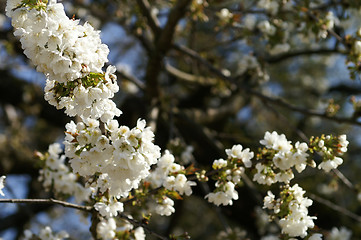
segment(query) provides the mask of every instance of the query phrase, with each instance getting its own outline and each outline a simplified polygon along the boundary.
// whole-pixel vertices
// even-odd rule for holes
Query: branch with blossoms
[[[313,221],[317,217],[309,217],[307,208],[312,204],[312,200],[303,197],[305,191],[296,184],[291,187],[289,182],[294,178],[293,167],[300,173],[309,165],[314,168],[316,164],[310,153],[316,152],[324,157],[318,167],[328,172],[342,163],[341,155],[346,152],[348,143],[344,135],[339,137],[325,136],[310,139],[309,147],[306,143],[297,143],[293,146],[283,135],[279,135],[275,132],[271,133],[267,132],[264,139],[259,142],[265,146],[256,153],[257,163],[254,167],[252,159],[256,155],[248,149],[244,149],[241,145],[236,145],[226,151],[228,158],[215,160],[210,171],[201,170],[197,171],[191,166],[186,169],[175,162],[175,157],[168,151],[159,159],[157,166],[137,189],[124,202],[131,202],[140,208],[149,205],[150,198],[156,201],[156,205],[147,210],[153,209],[157,214],[168,216],[175,212],[173,198],[182,199],[181,195],[192,195],[192,186],[197,185],[186,175],[193,175],[200,181],[208,181],[209,177],[216,181],[214,190],[204,197],[217,206],[224,205],[232,205],[234,200],[238,200],[237,186],[241,184],[241,177],[246,169],[252,169],[253,175],[253,181],[269,186],[278,182],[281,183],[280,198],[276,199],[274,194],[269,191],[264,200],[264,207],[274,211],[273,218],[278,218],[282,233],[292,237],[299,236],[303,237],[307,236],[307,230],[314,227]],[[115,217],[119,215],[122,219],[130,220],[123,214],[117,214],[124,211],[122,202],[111,196],[109,189],[104,194],[100,192],[92,197],[96,202],[93,207],[76,205],[52,199],[46,200],[4,200],[0,202],[27,203],[52,203],[87,211],[94,209],[98,211],[100,215],[108,219],[98,223],[97,232],[103,233],[105,237],[114,235],[125,234],[116,231]],[[77,183],[70,184],[68,176],[73,176],[71,172],[58,172],[67,168],[63,165],[64,155],[60,155],[58,145],[52,145],[47,153],[41,156],[49,172],[41,171],[41,178],[45,187],[49,187],[48,182],[59,184],[52,190],[62,194],[68,193],[62,183],[75,187],[73,195],[79,196]],[[300,224],[297,219],[303,219],[302,228],[298,228]],[[112,230],[107,234],[105,229]],[[137,227],[144,226],[138,223]],[[132,219],[131,223],[137,222]]]
[[[78,20],[67,18],[63,5],[53,0],[47,2],[39,0],[7,0],[6,15],[12,18],[12,24],[15,29],[14,34],[19,37],[25,54],[46,77],[45,99],[58,109],[63,109],[68,116],[77,118],[78,122],[72,121],[65,125],[64,149],[59,143],[51,144],[47,153],[37,153],[42,168],[39,172],[39,179],[46,190],[52,191],[57,199],[4,199],[0,202],[56,204],[92,213],[90,230],[94,239],[146,239],[145,231],[160,239],[169,239],[154,232],[147,226],[152,212],[162,216],[171,216],[175,211],[174,200],[180,200],[191,195],[197,182],[207,182],[211,179],[214,183],[214,189],[203,197],[218,207],[232,205],[239,197],[237,190],[247,175],[253,176],[252,181],[264,186],[268,190],[263,202],[263,209],[267,209],[269,214],[268,218],[278,224],[283,239],[298,237],[310,239],[320,239],[320,234],[315,227],[316,216],[309,216],[308,209],[314,201],[304,196],[306,192],[296,183],[292,183],[296,172],[301,173],[308,167],[317,168],[327,173],[336,168],[343,163],[342,155],[347,151],[348,143],[345,135],[338,136],[326,135],[311,138],[308,143],[302,142],[290,143],[284,134],[266,132],[259,144],[263,145],[255,152],[238,144],[225,151],[227,158],[214,160],[211,169],[197,169],[190,163],[192,148],[185,148],[178,152],[162,151],[154,142],[155,135],[145,120],[139,119],[134,127],[122,125],[115,119],[123,113],[111,99],[119,89],[114,65],[103,70],[109,51],[108,47],[101,42],[99,33],[89,24],[80,25]],[[187,12],[189,5],[196,12],[198,1],[180,0],[174,4],[164,28],[160,28],[157,19],[150,13],[150,4],[146,1],[137,1],[154,33],[154,52],[149,53],[150,58],[145,76],[146,84],[145,90],[147,101],[159,100],[158,77],[161,73],[163,60],[171,47],[190,56],[203,64],[218,78],[236,84],[238,79],[229,77],[194,51],[183,46],[172,43],[178,22]],[[263,21],[258,24],[259,29],[269,40],[277,32],[283,30],[276,24]],[[216,15],[222,24],[230,24],[235,17],[226,8]],[[253,63],[255,70],[262,74],[260,67],[250,55],[246,61]],[[289,47],[285,44],[281,46],[273,46],[271,53],[276,53]],[[245,87],[243,91],[262,99],[266,98]],[[79,205],[63,201],[73,195]],[[39,235],[45,235],[52,235],[51,229],[45,228]],[[60,239],[67,237],[67,233],[60,233],[53,237]],[[188,238],[187,234],[169,237],[173,239]],[[24,238],[30,239],[35,237],[31,232],[27,231]],[[3,187],[5,176],[0,178],[0,195]],[[317,164],[314,158],[314,153],[321,157]],[[276,183],[280,191],[270,190]],[[272,15],[276,8],[265,9]],[[243,75],[248,69],[241,69],[239,76]],[[280,105],[287,106],[284,102],[273,100]],[[332,16],[328,16],[329,22],[323,23],[331,25]],[[319,114],[312,112],[314,116],[327,117]],[[143,86],[135,77],[133,80]],[[334,117],[329,119],[338,120]]]

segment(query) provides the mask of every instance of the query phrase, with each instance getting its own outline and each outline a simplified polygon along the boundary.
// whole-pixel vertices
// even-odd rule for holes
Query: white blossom
[[[322,234],[318,233],[315,233],[311,235],[308,239],[309,240],[322,240]]]
[[[212,163],[212,168],[215,169],[219,169],[223,168],[227,166],[227,161],[223,159],[217,159],[219,160],[214,160],[213,165]]]
[[[70,158],[70,162],[74,172],[78,173],[85,178],[100,173],[99,177],[91,182],[91,186],[104,192],[108,189],[111,196],[120,197],[126,197],[131,189],[137,188],[141,180],[145,178],[149,175],[150,166],[157,163],[160,153],[160,148],[152,143],[154,135],[150,128],[145,126],[145,120],[138,120],[137,126],[131,129],[125,126],[118,126],[112,120],[109,127],[106,123],[105,128],[109,131],[106,135],[102,134],[98,121],[93,119],[86,119],[86,121],[77,123],[71,122],[66,125],[65,151],[66,156]]]
[[[24,232],[24,236],[23,240],[30,240],[35,238],[41,240],[62,240],[69,237],[69,235],[66,231],[62,231],[58,233],[54,234],[49,226],[46,226],[39,231],[41,232],[37,235],[33,234],[30,230],[25,230]]]
[[[98,237],[103,240],[110,240],[114,238],[115,237],[116,223],[114,218],[110,218],[108,219],[104,219],[100,222],[97,225],[97,229],[96,227]]]
[[[243,164],[248,168],[250,168],[252,164],[251,160],[254,156],[254,154],[249,148],[243,149],[242,145],[238,144],[233,146],[232,149],[227,149],[225,150],[227,155],[228,155],[228,158],[233,159],[233,158],[242,160]]]
[[[343,162],[342,158],[338,157],[335,157],[331,160],[322,161],[318,166],[319,169],[323,169],[326,172],[328,172],[332,170],[332,169],[336,169],[337,167],[343,163]]]
[[[221,191],[213,192],[212,192],[206,195],[205,198],[208,199],[209,202],[213,203],[218,206],[222,204],[223,205],[232,205],[233,203],[232,199],[233,200],[237,200],[238,198],[238,194],[236,190],[235,191],[235,187],[234,183],[230,182],[228,182],[224,184],[220,190]]]
[[[328,240],[350,240],[352,235],[352,232],[348,229],[344,227],[342,227],[339,229],[335,227],[333,227],[330,232],[325,239]]]
[[[109,217],[114,217],[118,215],[118,212],[123,212],[124,209],[123,204],[123,203],[115,201],[115,202],[112,201],[107,204],[103,202],[99,202],[95,203],[94,208],[104,217],[111,218]]]
[[[145,236],[144,229],[141,227],[139,227],[134,230],[134,234],[135,240],[145,240],[146,234]]]
[[[19,37],[26,56],[33,62],[36,67],[37,71],[44,73],[47,78],[45,89],[45,98],[50,104],[55,106],[59,109],[65,108],[65,113],[71,116],[79,116],[83,118],[100,118],[103,122],[107,122],[115,116],[119,116],[121,112],[116,106],[114,102],[109,99],[119,90],[114,73],[116,67],[110,66],[103,75],[102,67],[108,61],[107,57],[109,50],[107,46],[101,43],[100,32],[95,30],[91,25],[87,23],[80,25],[78,20],[69,19],[66,15],[62,4],[58,3],[54,0],[47,4],[40,2],[35,3],[43,6],[43,9],[38,9],[25,6],[19,7],[21,2],[14,0],[8,0],[6,9],[7,15],[12,17],[12,24],[15,29],[14,34]]]
[[[177,191],[182,195],[184,194],[188,196],[192,194],[191,186],[196,186],[196,182],[192,181],[188,181],[186,176],[181,172],[184,171],[184,167],[174,162],[175,158],[167,149],[161,158],[160,158],[156,168],[152,171],[150,175],[147,179],[154,187],[158,187],[163,186],[167,189],[173,191]]]
[[[296,184],[287,190],[288,194],[292,197],[287,206],[289,210],[287,215],[283,216],[279,221],[279,224],[282,230],[282,233],[287,234],[291,237],[297,237],[299,236],[303,238],[307,235],[307,230],[314,227],[314,223],[313,221],[317,217],[308,216],[308,207],[312,205],[312,200],[302,196],[306,192]],[[280,211],[280,205],[284,199],[276,199],[272,192],[268,191],[268,195],[264,199],[264,207],[274,211],[277,215]]]
[[[348,137],[344,134],[342,136],[341,134],[338,138],[340,147],[339,150],[342,154],[343,153],[347,152],[347,149],[349,142],[346,138]]]
[[[171,199],[167,197],[165,197],[162,201],[158,203],[155,209],[155,212],[160,215],[170,216],[171,214],[175,212],[174,205],[174,201]]]
[[[63,194],[72,195],[76,197],[77,202],[88,201],[91,193],[91,189],[84,186],[77,182],[78,177],[73,173],[71,171],[69,167],[65,163],[65,155],[61,155],[62,150],[60,144],[55,143],[50,145],[48,151],[48,155],[45,159],[45,165],[40,171],[39,180],[43,182],[43,186],[49,190],[52,186],[54,192]]]
[[[3,193],[4,183],[4,182],[6,178],[6,176],[1,176],[0,179],[0,195],[4,196],[6,194]]]
[[[273,36],[276,32],[276,27],[274,25],[270,24],[270,22],[266,20],[262,20],[264,21],[259,22],[257,26],[260,31],[264,34],[266,35]]]
[[[276,15],[278,12],[279,7],[279,3],[277,1],[273,0],[259,0],[257,4],[257,7],[264,9],[272,15]]]

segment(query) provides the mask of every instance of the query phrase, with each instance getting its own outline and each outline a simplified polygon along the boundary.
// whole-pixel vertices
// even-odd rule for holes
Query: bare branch
[[[271,64],[280,62],[286,60],[290,58],[307,55],[312,55],[316,54],[319,55],[338,54],[346,54],[346,52],[344,52],[338,49],[333,49],[321,48],[319,49],[307,49],[290,52],[274,56],[269,57],[265,59],[266,62]]]
[[[319,112],[319,111],[300,107],[292,105],[279,98],[274,98],[264,95],[259,92],[253,90],[249,90],[245,92],[257,97],[269,103],[278,105],[279,106],[290,109],[290,110],[302,113],[302,114],[310,116],[314,116],[326,119],[340,123],[346,123],[361,126],[361,122],[359,122],[353,118],[349,118],[333,116],[328,115],[326,112]]]
[[[325,112],[320,112],[316,110],[311,110],[292,105],[279,98],[274,98],[264,95],[261,93],[246,87],[242,86],[240,90],[247,94],[258,97],[260,99],[266,102],[272,103],[282,107],[287,108],[293,111],[299,112],[305,115],[318,117],[326,119],[340,123],[346,123],[361,126],[361,122],[357,121],[357,119],[351,118],[332,116],[329,115]],[[226,76],[218,69],[205,59],[201,57],[198,53],[184,46],[177,45],[173,45],[174,48],[196,60],[203,65],[209,69],[209,71],[224,80],[234,83],[236,79],[231,77]]]
[[[355,191],[357,191],[356,187],[352,183],[341,171],[337,169],[334,169],[332,170],[337,176],[346,186]]]
[[[335,204],[328,200],[311,193],[309,193],[307,194],[311,197],[310,198],[316,201],[329,207],[334,210],[343,214],[359,222],[361,222],[361,216],[358,215],[340,206]]]
[[[136,85],[136,86],[142,90],[146,89],[145,88],[145,86],[143,82],[139,79],[133,75],[132,75],[126,71],[120,70],[118,70],[117,73],[122,77],[130,81]]]
[[[148,1],[149,0],[137,0],[137,3],[140,8],[141,11],[144,15],[147,18],[149,27],[152,29],[154,35],[158,35],[160,32],[161,31],[160,24],[157,18],[152,14],[151,7]]]
[[[187,55],[196,60],[200,63],[206,67],[216,76],[224,80],[229,81],[232,79],[228,77],[223,74],[220,70],[215,67],[208,61],[202,57],[195,51],[186,47],[186,46],[181,45],[173,44],[173,48]]]
[[[216,83],[216,79],[212,78],[205,77],[191,74],[184,72],[174,67],[169,64],[166,64],[165,67],[166,71],[174,76],[178,78],[186,81],[203,85],[213,85]]]
[[[72,208],[84,211],[90,212],[93,208],[92,206],[84,206],[71,203],[55,199],[51,198],[49,199],[0,199],[0,203],[18,203],[37,204],[56,204],[60,205],[64,207]]]

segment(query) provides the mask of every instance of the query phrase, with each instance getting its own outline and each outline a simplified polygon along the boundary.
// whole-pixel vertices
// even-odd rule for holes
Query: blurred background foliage
[[[259,1],[213,0],[204,1],[122,0],[63,0],[68,16],[90,22],[96,28],[101,30],[102,40],[110,47],[109,63],[118,68],[118,83],[122,88],[114,99],[123,113],[118,119],[121,124],[135,126],[137,118],[144,118],[151,123],[156,134],[156,143],[164,150],[174,138],[181,144],[193,146],[194,163],[197,168],[209,168],[214,159],[225,157],[225,149],[237,143],[256,151],[265,132],[274,130],[285,135],[291,141],[307,141],[311,136],[347,134],[350,145],[340,170],[350,183],[333,173],[328,174],[315,170],[308,170],[294,179],[315,199],[309,215],[317,215],[316,226],[329,231],[334,226],[345,226],[353,231],[354,239],[361,239],[361,217],[345,215],[345,208],[356,215],[361,215],[361,207],[357,197],[361,184],[361,166],[360,109],[361,85],[359,76],[351,80],[346,61],[349,49],[334,36],[329,34],[326,38],[316,37],[322,26],[302,12],[281,11],[275,16],[256,5]],[[34,151],[46,151],[50,143],[62,141],[65,124],[71,120],[62,112],[47,104],[43,97],[45,77],[35,71],[33,66],[23,54],[19,41],[13,35],[10,20],[4,16],[5,0],[0,1],[0,175],[7,175],[6,198],[37,198],[50,197],[51,193],[45,192],[38,180],[38,160],[33,156]],[[176,213],[170,217],[153,217],[150,225],[154,230],[164,234],[182,234],[187,231],[193,239],[216,239],[218,232],[231,227],[239,238],[259,239],[261,235],[276,228],[261,229],[259,215],[262,202],[259,197],[265,195],[265,188],[246,181],[243,187],[239,188],[239,200],[232,206],[217,208],[201,199],[212,188],[211,184],[199,184],[193,196],[176,202]],[[0,213],[0,235],[7,239],[19,238],[25,229],[30,227],[35,229],[44,224],[52,224],[55,230],[66,229],[74,239],[89,239],[88,224],[78,220],[72,209],[61,213],[62,208],[39,205],[17,205],[5,204]],[[331,11],[338,20],[333,30],[343,39],[355,34],[359,27],[361,13],[358,1],[347,0],[291,1],[295,9],[305,8],[321,20]],[[246,25],[247,17],[253,18],[256,23],[266,19],[278,26],[275,36],[267,37],[256,27],[251,28]],[[269,50],[286,39],[291,50],[273,55]],[[225,7],[233,14],[223,18],[220,13]],[[187,6],[174,11],[178,3]],[[176,19],[174,27],[169,24],[172,18]],[[306,32],[311,28],[316,29],[314,34]],[[336,205],[340,207],[340,212],[333,209]],[[284,28],[283,23],[294,26]],[[251,170],[246,174],[252,178]],[[329,200],[334,206],[327,205]]]

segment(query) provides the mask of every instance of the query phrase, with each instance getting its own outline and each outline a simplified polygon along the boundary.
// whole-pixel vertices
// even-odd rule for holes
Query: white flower
[[[328,160],[321,162],[318,166],[319,169],[323,169],[325,172],[329,172],[330,170],[335,169],[340,165],[344,162],[343,161],[342,158],[336,157],[335,156],[332,160]]]
[[[118,215],[118,212],[123,212],[124,208],[123,207],[123,203],[119,202],[111,202],[107,204],[106,204],[102,202],[97,202],[94,206],[94,207],[102,216],[110,218],[110,217],[114,217]]]
[[[244,19],[243,22],[244,20],[244,26],[249,30],[253,30],[255,27],[257,19],[255,15],[251,14],[247,14]]]
[[[12,11],[22,3],[22,0],[8,0],[7,2],[5,12],[6,10],[6,16],[11,17],[14,13],[14,11]]]
[[[162,215],[169,216],[173,213],[175,212],[174,205],[174,201],[171,199],[167,197],[166,197],[159,203],[158,203],[155,209],[156,213]]]
[[[283,152],[288,152],[292,149],[292,145],[291,145],[289,140],[288,142],[284,134],[278,135],[278,133],[274,131],[273,130],[272,134],[267,131],[265,134],[264,139],[260,141],[261,144],[266,146],[266,148],[270,148]]]
[[[278,236],[274,235],[268,235],[263,237],[262,236],[261,240],[280,240],[280,238]]]
[[[15,29],[14,34],[19,37],[25,54],[36,66],[37,71],[44,73],[47,77],[47,81],[45,89],[45,98],[50,104],[55,106],[59,109],[65,108],[65,113],[71,116],[79,116],[84,119],[89,118],[99,118],[104,122],[111,120],[114,116],[118,116],[122,113],[116,106],[114,102],[110,100],[119,89],[116,81],[115,66],[109,66],[103,75],[102,68],[108,60],[107,57],[109,50],[107,46],[101,43],[100,32],[95,30],[90,24],[79,25],[79,21],[70,19],[66,16],[63,5],[52,0],[48,5],[44,4],[45,11],[32,8],[22,7],[12,11],[16,7],[21,3],[16,0],[9,0],[7,6],[7,14],[12,17],[12,24]],[[43,4],[41,1],[36,4]]]
[[[233,15],[227,8],[223,8],[218,14],[219,18],[223,20],[228,20],[233,17]]]
[[[361,55],[361,41],[355,41],[354,44],[354,50],[357,55]]]
[[[229,158],[241,159],[244,164],[247,168],[251,167],[252,163],[251,160],[254,156],[254,153],[249,150],[251,149],[248,148],[243,150],[243,149],[242,145],[238,144],[233,146],[232,149],[226,149],[225,151]]]
[[[264,207],[262,208],[273,209],[275,205],[275,203],[274,205],[275,195],[270,191],[268,191],[267,194],[267,196],[265,196],[264,201]]]
[[[312,200],[311,200],[302,196],[306,192],[296,184],[290,188],[286,191],[292,196],[292,200],[288,204],[288,213],[279,220],[279,224],[282,230],[282,233],[288,234],[291,237],[297,237],[299,236],[303,238],[307,235],[307,230],[314,227],[314,223],[313,221],[317,217],[308,216],[308,207],[312,205]],[[285,201],[282,199],[277,199],[276,201],[274,195],[269,191],[267,196],[264,199],[264,208],[273,209],[275,214],[278,214],[280,211],[280,202]]]
[[[349,143],[349,141],[347,141],[346,136],[344,133],[342,136],[341,134],[338,138],[339,142],[339,145],[342,147],[338,150],[342,153],[347,152],[347,148]]]
[[[196,182],[191,181],[187,181],[187,179],[185,175],[183,174],[178,174],[176,177],[172,176],[167,177],[163,185],[165,185],[163,186],[169,190],[176,191],[177,191],[182,195],[184,194],[188,196],[192,194],[192,191],[191,186],[195,186],[196,184]]]
[[[256,57],[255,57],[251,55],[243,55],[238,64],[237,74],[240,75],[244,74],[248,69],[254,70],[252,69],[258,69],[260,66],[259,62],[257,61]]]
[[[318,233],[314,233],[316,234],[312,234],[308,239],[309,240],[322,240],[322,234]]]
[[[253,180],[254,181],[258,182],[259,184],[263,184],[270,185],[278,181],[276,180],[275,176],[276,176],[272,170],[272,169],[268,167],[261,163],[257,163],[255,167],[256,167],[257,173],[254,175]]]
[[[25,230],[24,232],[24,236],[23,240],[39,239],[40,240],[62,240],[69,237],[69,235],[66,231],[62,231],[58,233],[54,234],[49,226],[47,226],[40,230],[40,232],[38,236],[37,236],[34,234],[29,230]]]
[[[6,176],[1,176],[0,179],[0,195],[4,196],[5,195],[2,190],[3,190],[4,186],[4,182],[6,178]]]
[[[218,192],[213,192],[206,195],[205,198],[208,199],[209,202],[213,203],[218,206],[222,204],[223,205],[232,205],[233,203],[232,199],[233,200],[237,200],[238,198],[238,194],[236,190],[233,188],[235,187],[234,183],[230,182],[228,182],[222,186]]]
[[[135,229],[134,234],[135,240],[145,240],[146,234],[145,236],[144,229],[141,227],[139,227]]]
[[[213,165],[212,163],[212,168],[215,169],[219,169],[223,168],[227,166],[227,161],[223,159],[218,159],[220,160],[214,160]]]
[[[259,23],[258,23],[257,27],[258,27],[260,31],[266,35],[273,36],[276,32],[276,27],[270,24],[269,21],[265,20],[264,20]]]
[[[76,196],[76,201],[79,202],[85,201],[89,199],[91,193],[91,189],[85,187],[77,182],[78,178],[74,173],[72,173],[68,166],[64,164],[65,159],[65,155],[61,155],[62,150],[60,144],[56,143],[49,146],[47,158],[45,160],[45,164],[44,168],[40,170],[39,180],[43,182],[43,186],[48,190],[52,187],[54,192],[63,194],[72,195]],[[75,125],[69,124],[69,129]]]
[[[114,219],[115,218],[110,218],[107,220],[105,219],[98,223],[97,228],[97,236],[101,239],[106,240],[110,240],[114,238],[115,237],[116,223]]]
[[[278,11],[279,7],[279,5],[277,1],[271,0],[259,0],[257,6],[258,7],[266,10],[272,15],[276,15]]]
[[[74,123],[67,124],[66,138],[64,143],[66,156],[70,158],[70,162],[74,172],[79,174],[84,177],[88,177],[98,173],[102,173],[95,183],[94,181],[91,186],[103,192],[109,189],[109,195],[117,197],[126,197],[131,189],[137,188],[141,180],[145,178],[149,175],[150,166],[157,163],[160,153],[160,148],[152,143],[154,135],[150,128],[145,126],[145,121],[138,121],[137,127],[130,129],[125,126],[118,126],[114,121],[110,121],[110,127],[105,123],[105,129],[111,130],[110,136],[102,134],[98,121],[93,119],[87,119],[83,122],[79,122],[74,127]]]
[[[326,240],[347,240],[351,239],[352,233],[350,230],[344,227],[342,227],[339,229],[335,227],[333,227],[330,233],[326,238]]]

